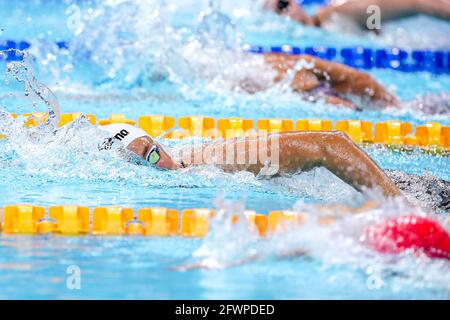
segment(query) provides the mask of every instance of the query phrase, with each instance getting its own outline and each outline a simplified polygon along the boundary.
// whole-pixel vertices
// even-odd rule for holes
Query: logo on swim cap
[[[123,139],[130,133],[126,130],[124,129],[122,130],[114,136],[117,139],[121,141],[123,140],[121,139]]]
[[[117,124],[112,124],[98,127],[102,130],[108,132],[111,139],[116,142],[120,142],[126,147],[136,139],[141,137],[148,136],[147,132],[143,130],[132,125],[119,123]]]
[[[101,150],[111,150],[112,146],[114,142],[114,139],[112,138],[106,138],[100,145],[99,143],[98,149]]]

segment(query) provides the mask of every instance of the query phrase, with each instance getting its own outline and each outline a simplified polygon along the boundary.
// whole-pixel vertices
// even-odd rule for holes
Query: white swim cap
[[[104,143],[102,147],[105,149],[109,149],[114,143],[122,143],[126,148],[133,141],[138,138],[149,135],[145,131],[141,129],[129,124],[124,124],[118,123],[114,124],[99,126],[100,129],[109,133],[110,133],[110,138],[106,141]]]

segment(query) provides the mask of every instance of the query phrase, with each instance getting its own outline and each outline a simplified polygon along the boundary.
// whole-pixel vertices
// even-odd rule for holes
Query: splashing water
[[[430,114],[437,115],[450,116],[450,93],[445,92],[438,94],[428,94],[424,96],[418,97],[414,100],[406,104],[405,103],[405,108],[415,110],[424,114]]]
[[[424,172],[424,174],[419,176],[420,175],[407,174],[403,172],[394,170],[386,170],[387,174],[408,197],[409,201],[419,206],[420,206],[434,210],[450,211],[450,182],[437,178],[428,172]]]
[[[258,249],[257,234],[249,229],[245,220],[245,207],[243,202],[225,201],[220,194],[216,199],[215,204],[217,208],[216,215],[211,221],[206,238],[202,241],[202,245],[193,253],[193,257],[194,261],[200,261],[177,268],[182,271],[194,268],[209,268],[207,269],[229,267],[233,265],[239,265],[258,258]],[[232,222],[233,215],[239,217],[238,222]],[[216,245],[220,243],[220,248]]]
[[[51,90],[36,79],[31,68],[30,57],[26,52],[14,49],[24,56],[23,61],[16,61],[8,63],[6,67],[6,76],[5,74],[6,83],[8,83],[8,77],[12,77],[17,81],[25,84],[25,89],[24,93],[26,97],[36,98],[44,103],[48,112],[48,116],[43,126],[50,127],[53,131],[59,126],[60,118],[60,106],[56,97]]]
[[[376,224],[389,218],[405,216],[412,214],[419,217],[428,217],[438,222],[445,227],[447,217],[443,216],[430,215],[418,208],[412,208],[399,199],[394,199],[368,203],[362,207],[354,209],[340,205],[324,207],[299,201],[294,207],[294,211],[303,213],[306,221],[300,225],[287,224],[266,239],[258,239],[255,232],[249,229],[249,225],[245,221],[243,202],[224,202],[220,196],[217,201],[218,216],[211,219],[211,228],[199,247],[185,265],[176,269],[182,271],[199,268],[218,269],[275,259],[279,261],[297,259],[301,260],[310,257],[324,262],[323,271],[339,265],[349,266],[366,274],[366,285],[369,290],[388,289],[395,292],[407,287],[430,288],[450,292],[450,261],[439,259],[432,259],[409,250],[399,255],[380,254],[365,246],[362,236],[363,231],[367,226]],[[238,214],[242,225],[233,225],[230,218],[232,214]],[[324,225],[318,222],[321,217],[333,221]],[[445,228],[450,232],[450,225]]]
[[[186,29],[177,30],[170,27],[160,14],[159,7],[155,1],[126,1],[121,2],[109,1],[98,4],[92,14],[85,17],[85,27],[83,32],[73,39],[71,46],[72,55],[92,64],[102,72],[96,82],[104,86],[129,87],[151,86],[155,82],[166,78],[176,85],[176,89],[189,96],[195,96],[198,88],[203,86],[216,91],[223,88],[233,89],[250,77],[259,86],[266,86],[273,78],[270,72],[266,78],[260,75],[268,72],[260,57],[249,56],[241,52],[239,36],[228,17],[222,13],[213,5],[200,15],[200,22],[196,32],[192,34]],[[109,28],[99,28],[100,24]]]
[[[9,135],[4,154],[16,154],[22,163],[25,173],[31,174],[37,173],[48,178],[77,177],[84,179],[105,180],[103,181],[119,180],[131,182],[139,186],[157,185],[172,186],[186,185],[191,186],[235,186],[239,189],[245,189],[245,186],[255,186],[260,189],[287,193],[326,202],[347,199],[348,204],[360,203],[363,196],[357,193],[341,181],[324,170],[318,169],[294,178],[280,178],[267,182],[258,181],[249,173],[226,174],[215,168],[206,167],[178,172],[160,172],[154,168],[138,167],[132,163],[125,161],[117,154],[112,155],[99,152],[97,145],[106,137],[105,132],[89,124],[85,116],[58,130],[56,125],[59,121],[59,105],[55,96],[48,88],[36,80],[29,63],[25,61],[8,64],[7,75],[11,75],[19,82],[25,82],[25,95],[35,94],[40,100],[44,101],[50,115],[45,123],[35,128],[26,129],[23,125],[23,118],[12,119],[7,113],[2,114],[0,121],[0,131]],[[423,177],[412,177],[401,173],[390,175],[416,203],[432,209],[448,207],[449,183],[440,182],[429,174],[426,184]],[[170,147],[180,148],[186,143],[200,143],[204,141],[192,141],[186,139]],[[336,189],[340,192],[330,192],[330,189]],[[226,177],[233,176],[231,183]]]
[[[180,189],[188,189],[190,196],[200,198],[202,194],[193,189],[209,188],[229,190],[236,194],[259,193],[267,206],[272,199],[288,196],[310,202],[344,202],[348,205],[357,206],[364,201],[363,197],[325,170],[320,169],[290,178],[284,177],[266,181],[256,180],[252,174],[243,172],[231,174],[209,167],[176,172],[165,172],[124,161],[114,150],[99,152],[98,145],[105,137],[105,133],[90,124],[84,116],[63,128],[54,129],[60,106],[50,90],[37,81],[30,68],[14,62],[7,74],[24,84],[26,94],[44,103],[53,121],[28,130],[23,127],[23,117],[13,118],[7,113],[0,112],[0,132],[8,135],[10,139],[0,142],[0,156],[4,180],[15,181],[5,186],[28,190],[35,194],[46,193],[39,186],[56,185],[52,192],[58,194],[58,184],[72,184],[73,195],[59,194],[63,196],[54,200],[84,203],[82,184],[99,186],[93,190],[94,205],[111,204],[108,197],[100,192],[117,186],[131,191],[114,199],[116,204],[148,205],[149,198],[162,202],[160,189],[167,190],[170,205],[176,205],[176,195]],[[240,87],[250,90],[246,84],[256,84],[257,89],[270,87],[273,75],[258,56],[249,56],[239,51],[240,39],[228,17],[216,6],[212,6],[201,15],[199,25],[194,34],[185,29],[175,30],[164,21],[154,1],[107,1],[96,6],[92,13],[84,16],[87,27],[74,40],[71,52],[89,72],[88,80],[93,80],[95,88],[150,88],[161,81],[167,80],[187,98],[194,99],[211,93],[223,97],[218,104],[221,110],[234,104],[262,108],[257,111],[252,109],[251,117],[264,108],[276,109],[274,114],[279,117],[283,102],[296,102],[298,98],[285,83],[253,96],[242,93]],[[433,217],[444,224],[444,217],[427,214],[422,210],[394,201],[361,210],[362,214],[349,216],[346,208],[334,207],[325,212],[323,207],[298,202],[293,210],[304,212],[309,219],[304,226],[294,226],[267,239],[261,241],[245,222],[245,202],[228,202],[220,198],[216,201],[217,213],[209,233],[187,263],[188,267],[223,268],[276,261],[271,267],[273,274],[302,274],[303,262],[310,257],[323,262],[323,269],[331,269],[335,266],[348,266],[366,275],[368,288],[387,288],[393,291],[412,285],[450,292],[449,266],[447,262],[414,255],[409,252],[398,256],[377,254],[363,245],[360,236],[365,226],[389,217],[410,214]],[[418,178],[404,188],[422,203],[431,204],[441,201],[439,179],[427,175],[425,180]],[[334,215],[336,222],[326,228],[314,222],[317,215]],[[293,109],[298,104],[288,104],[289,118],[313,107],[309,104],[303,109]],[[159,140],[173,148],[181,147],[190,140],[178,142]],[[441,160],[429,159],[428,166],[438,164],[433,173],[444,167]],[[394,172],[391,177],[400,181],[411,178]],[[230,222],[230,215],[238,214],[240,218],[236,225]],[[83,94],[93,89],[87,85],[81,88]],[[210,285],[219,283],[212,274]],[[319,116],[323,116],[325,107],[320,105]],[[385,153],[380,157],[398,160]],[[292,263],[292,267],[283,265],[287,261]],[[337,109],[326,110],[330,114]],[[137,255],[134,246],[132,256]],[[67,86],[63,90],[71,92]]]
[[[305,102],[286,85],[289,75],[284,82],[274,84],[275,71],[264,63],[262,56],[243,53],[241,49],[241,34],[237,32],[233,22],[221,8],[218,1],[211,1],[208,8],[200,13],[198,25],[191,28],[174,28],[166,20],[157,1],[126,1],[116,1],[96,2],[94,7],[82,15],[84,28],[82,32],[77,34],[71,42],[70,49],[58,54],[43,47],[42,52],[34,52],[44,63],[42,70],[52,74],[52,81],[66,83],[64,90],[66,94],[71,88],[78,92],[126,89],[140,89],[147,94],[159,84],[168,84],[170,93],[181,93],[183,98],[195,104],[208,103],[212,100],[219,106],[215,112],[223,111],[223,106],[236,109],[254,108],[254,106],[280,109],[283,105],[280,101],[288,102],[290,109],[294,106],[309,117],[323,116],[330,109],[335,114],[345,114],[346,110],[338,110],[321,101],[314,105],[308,100],[311,96],[305,95]],[[392,109],[384,111],[393,114],[420,116],[429,113],[447,115],[449,111],[439,101],[426,108],[416,108],[420,103],[407,103],[400,110]],[[78,84],[61,78],[61,71],[67,68],[74,69],[73,73],[84,73]],[[62,61],[49,68],[47,55]],[[412,104],[415,111],[410,112]]]
[[[233,49],[239,48],[242,44],[240,37],[236,30],[236,28],[229,16],[223,13],[220,8],[220,2],[215,0],[210,0],[209,5],[207,10],[201,13],[199,18],[200,22],[197,28],[197,36],[204,46],[212,42],[213,45],[220,43],[226,48]]]

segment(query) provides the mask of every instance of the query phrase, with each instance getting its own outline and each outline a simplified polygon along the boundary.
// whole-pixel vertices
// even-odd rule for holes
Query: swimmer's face
[[[147,161],[148,157],[149,157],[149,153],[153,151],[155,146],[158,148],[159,154],[159,159],[155,165],[156,167],[164,169],[168,169],[172,170],[180,168],[180,165],[176,163],[164,149],[160,145],[155,142],[148,136],[145,136],[138,138],[133,141],[128,145],[127,149],[134,153],[139,157]]]

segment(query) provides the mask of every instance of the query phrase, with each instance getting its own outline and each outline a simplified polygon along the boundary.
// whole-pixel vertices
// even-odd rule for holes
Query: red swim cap
[[[436,222],[430,219],[411,215],[385,220],[378,224],[368,227],[364,231],[364,241],[372,248],[381,253],[399,253],[409,249],[419,252],[423,252],[428,256],[434,258],[441,258],[450,260],[450,235]]]

